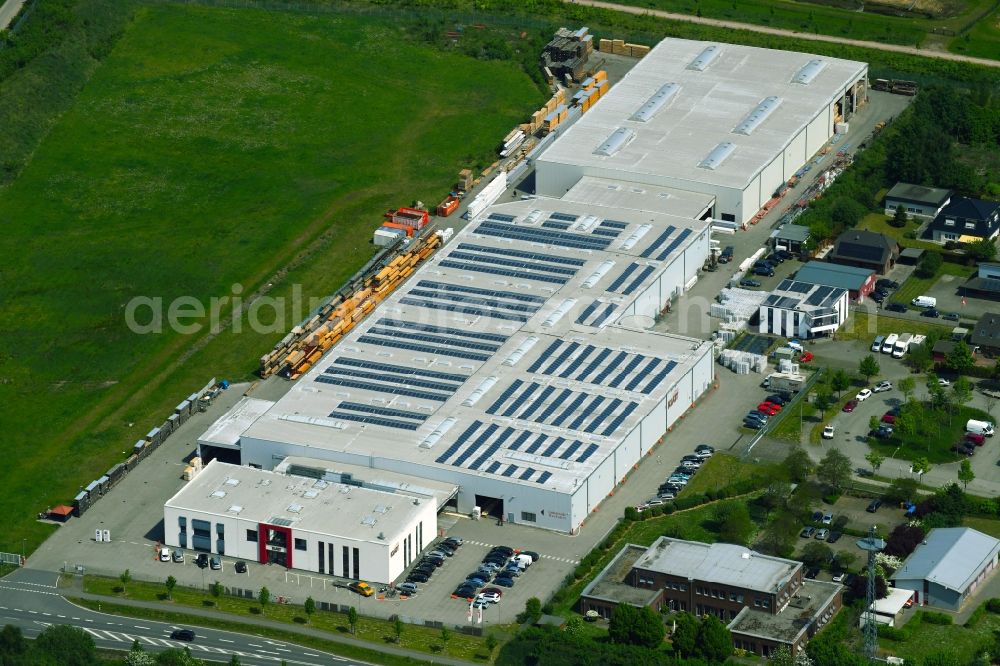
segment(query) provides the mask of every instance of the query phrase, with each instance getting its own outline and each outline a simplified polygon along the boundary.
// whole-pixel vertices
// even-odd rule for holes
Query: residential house
[[[762,334],[770,334],[793,338],[812,338],[832,335],[844,322],[849,315],[849,294],[846,289],[803,282],[796,279],[786,279],[775,288],[759,307],[759,329]]]
[[[839,236],[833,248],[826,258],[830,262],[834,263],[871,269],[880,274],[886,274],[893,268],[900,254],[900,247],[894,239],[885,235],[865,230],[848,230]]]
[[[961,295],[979,298],[1000,299],[1000,264],[994,263],[980,263],[977,268],[977,273],[968,280],[960,289]]]
[[[949,190],[906,183],[898,183],[890,189],[885,198],[885,215],[894,216],[898,207],[902,205],[908,216],[932,219],[946,206],[951,199],[952,192]]]
[[[1000,314],[997,313],[987,312],[980,317],[971,335],[970,342],[974,347],[978,347],[980,352],[992,357],[1000,356]]]
[[[923,234],[924,238],[943,244],[949,242],[969,243],[985,239],[995,240],[1000,232],[1000,203],[962,197],[955,197],[934,219]]]

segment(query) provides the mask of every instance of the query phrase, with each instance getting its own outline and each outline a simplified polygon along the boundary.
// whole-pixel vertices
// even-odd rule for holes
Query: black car
[[[719,258],[719,263],[728,263],[733,260],[734,250],[734,246],[726,246],[722,251]]]
[[[887,296],[886,294],[876,292],[871,295],[871,299],[877,303],[881,304]]]
[[[195,632],[190,629],[179,629],[173,631],[170,636],[171,639],[190,642],[195,640]]]
[[[236,573],[247,573],[247,564],[243,561],[237,561],[235,565],[235,569]]]
[[[454,596],[460,597],[469,598],[473,596],[477,593],[477,589],[473,587],[463,585],[458,588],[453,592]]]
[[[199,553],[196,559],[196,563],[199,568],[204,568],[208,567],[209,563],[209,556],[205,553]]]
[[[814,522],[818,522],[822,520],[823,516],[823,512],[821,511],[814,511],[811,516],[811,520]]]
[[[906,312],[907,310],[906,306],[900,303],[893,302],[888,304],[885,308],[887,310],[897,312]]]
[[[758,266],[753,268],[753,275],[759,275],[769,277],[773,277],[775,273],[774,272],[773,268],[765,266]]]
[[[894,430],[891,425],[883,423],[870,432],[870,436],[879,439],[889,439],[893,434]]]
[[[883,503],[881,499],[874,499],[865,510],[870,513],[875,513],[880,508]]]
[[[763,428],[765,424],[759,421],[748,419],[743,420],[743,427],[753,430],[759,430]]]
[[[425,583],[429,580],[430,576],[424,573],[418,572],[412,572],[407,576],[406,582],[417,583]]]
[[[462,540],[455,537],[447,537],[443,543],[447,544],[456,548],[460,547],[463,543]]]
[[[960,317],[959,313],[950,312],[943,315],[943,319],[953,321],[959,321]]]
[[[511,557],[514,555],[514,551],[512,548],[505,546],[496,546],[491,549],[490,553],[501,553],[507,557]]]
[[[855,471],[856,474],[861,477],[870,477],[874,476],[874,472],[871,469],[859,467]]]
[[[748,277],[741,279],[740,284],[741,286],[750,287],[760,287],[761,285],[760,281]]]
[[[842,537],[842,533],[837,531],[833,531],[828,535],[827,543],[834,543]]]
[[[448,542],[441,542],[435,546],[435,549],[446,553],[452,555],[458,550],[458,546]]]
[[[842,584],[848,587],[852,586],[855,581],[859,577],[853,573],[848,573],[845,577]]]
[[[418,564],[412,571],[412,573],[422,573],[427,575],[431,577],[437,568],[432,564]]]
[[[805,577],[809,579],[815,579],[821,570],[817,567],[813,567],[808,569],[805,573]]]
[[[785,260],[775,253],[774,253],[766,257],[765,261],[773,265],[776,265],[781,263]]]
[[[485,563],[488,562],[492,562],[505,563],[510,558],[502,553],[490,553],[481,560]]]
[[[935,308],[929,308],[921,311],[921,316],[926,317],[932,318],[936,318],[940,317],[939,311]]]
[[[899,283],[890,279],[883,278],[876,281],[875,286],[879,289],[896,289],[899,287]]]
[[[715,451],[714,447],[706,444],[702,444],[695,447],[695,452],[699,453],[703,452],[714,453]]]
[[[777,394],[773,394],[766,397],[766,401],[780,406],[784,406],[788,401],[784,396]]]

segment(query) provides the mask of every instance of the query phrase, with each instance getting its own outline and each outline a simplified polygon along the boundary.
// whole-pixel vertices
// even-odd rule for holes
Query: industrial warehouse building
[[[662,41],[595,105],[557,139],[536,159],[536,185],[538,194],[561,197],[583,177],[590,176],[708,194],[716,200],[712,213],[713,218],[738,223],[749,221],[787,180],[814,156],[830,140],[838,123],[846,122],[867,98],[867,64],[822,56],[736,45],[668,38]]]
[[[437,535],[437,507],[433,490],[403,492],[400,488],[376,490],[351,482],[349,477],[328,472],[320,465],[301,460],[273,472],[213,461],[164,505],[165,542],[168,546],[197,550],[266,564],[270,563],[356,580],[387,582],[395,580]]]
[[[895,588],[914,591],[917,604],[958,611],[996,569],[1000,550],[1000,540],[970,528],[960,527],[956,528],[937,528],[930,530],[925,539],[903,563],[892,577]]]
[[[567,532],[574,531],[713,382],[713,356],[710,342],[647,330],[664,306],[693,283],[709,252],[709,221],[692,217],[605,207],[597,204],[539,198],[492,206],[478,216],[274,404],[245,401],[200,438],[201,454],[210,459],[223,450],[238,463],[271,470],[288,456],[301,456],[395,472],[459,487],[451,506],[464,514],[479,509],[503,520]],[[684,205],[687,215],[703,212],[704,196]]]

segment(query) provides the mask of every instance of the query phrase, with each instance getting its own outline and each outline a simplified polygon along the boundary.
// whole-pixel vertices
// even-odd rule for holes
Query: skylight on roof
[[[647,122],[653,118],[676,94],[681,87],[675,83],[668,83],[663,86],[632,115],[630,119],[642,122]]]
[[[718,45],[712,45],[707,47],[688,65],[688,69],[699,71],[704,71],[718,56],[721,52],[721,47]]]
[[[291,513],[300,513],[303,507],[299,504],[295,504],[293,503],[287,507],[287,510]]]
[[[615,154],[630,141],[634,138],[635,134],[632,130],[625,128],[617,128],[594,152],[594,154],[610,157]]]
[[[826,61],[819,59],[815,59],[810,61],[799,70],[797,74],[793,77],[792,82],[803,85],[809,85],[826,66]]]
[[[701,161],[698,166],[706,169],[715,170],[734,152],[736,145],[730,142],[722,142],[715,147],[704,160]]]
[[[741,123],[732,130],[733,133],[742,134],[748,136],[774,112],[782,103],[782,98],[774,96],[769,96],[760,102]]]
[[[211,497],[216,498],[222,498],[226,496],[226,492],[222,490],[217,490],[212,493],[211,492]]]

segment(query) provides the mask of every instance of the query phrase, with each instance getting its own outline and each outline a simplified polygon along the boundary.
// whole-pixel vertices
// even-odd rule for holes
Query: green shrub
[[[953,620],[952,616],[937,612],[929,611],[922,611],[920,614],[923,622],[926,622],[930,624],[943,625],[948,625],[953,624]]]
[[[909,637],[909,632],[904,629],[892,627],[885,625],[879,625],[878,630],[878,637],[893,641],[900,642],[907,640]]]
[[[990,598],[985,604],[986,609],[990,612],[1000,614],[1000,598]]]
[[[980,621],[987,611],[986,604],[982,604],[972,613],[966,621],[963,626],[967,628],[973,627]]]

